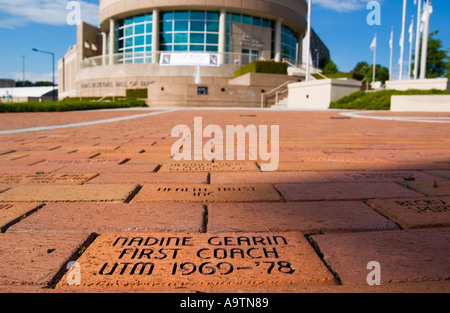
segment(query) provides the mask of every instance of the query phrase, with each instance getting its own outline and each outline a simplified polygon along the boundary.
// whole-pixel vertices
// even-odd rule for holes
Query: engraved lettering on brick
[[[447,212],[450,210],[450,204],[443,200],[427,199],[421,199],[419,200],[403,200],[395,201],[396,204],[402,207],[405,207],[418,213],[425,213],[432,212],[436,213]]]

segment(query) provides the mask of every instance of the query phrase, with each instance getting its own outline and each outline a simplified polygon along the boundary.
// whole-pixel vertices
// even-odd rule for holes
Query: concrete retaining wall
[[[391,105],[391,111],[396,112],[450,112],[450,95],[425,95],[423,96],[392,96]]]

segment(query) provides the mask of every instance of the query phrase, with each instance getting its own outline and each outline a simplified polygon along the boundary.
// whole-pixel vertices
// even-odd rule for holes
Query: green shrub
[[[129,99],[146,99],[148,96],[148,89],[127,89],[126,92],[126,98]]]
[[[248,73],[259,73],[276,74],[280,74],[287,75],[287,70],[288,66],[286,63],[271,61],[255,61],[239,69],[235,73],[235,77],[238,77]]]
[[[351,72],[349,73],[336,73],[324,74],[320,75],[315,73],[310,75],[319,80],[324,79],[323,75],[324,76],[331,79],[338,79],[342,78],[353,79],[361,81],[364,79],[364,76],[361,74]]]
[[[342,98],[330,104],[330,108],[337,109],[346,109],[369,110],[390,110],[391,104],[391,97],[394,95],[435,95],[450,94],[450,91],[445,91],[433,89],[434,90],[409,90],[405,91],[391,90],[385,90],[374,92],[369,92],[359,91]]]
[[[146,107],[145,101],[133,100],[110,102],[95,102],[87,100],[66,99],[58,102],[48,101],[41,102],[33,101],[22,103],[0,103],[0,113],[31,112],[62,112],[66,111],[91,110],[121,108],[140,107]]]

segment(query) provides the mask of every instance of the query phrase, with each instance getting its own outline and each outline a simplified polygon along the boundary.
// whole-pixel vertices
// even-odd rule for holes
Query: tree
[[[389,69],[386,67],[377,64],[375,70],[375,80],[378,81],[382,82],[383,84],[388,80],[389,80],[390,75],[389,74]],[[373,77],[373,65],[371,65],[367,73],[366,72],[366,77],[369,83],[372,83]]]
[[[15,87],[38,87],[49,86],[53,86],[53,83],[48,81],[38,81],[34,82],[34,83],[28,80],[24,81],[26,82],[20,81],[16,81]]]
[[[366,62],[358,62],[354,69],[353,68],[353,72],[364,75],[367,83],[372,83],[373,77],[373,65],[370,65]],[[375,77],[376,81],[380,81],[384,84],[386,80],[389,80],[389,69],[378,64],[377,63],[375,70]]]
[[[321,63],[320,68],[321,66],[323,69],[323,74],[327,74],[338,73],[339,71],[337,65],[329,58],[326,58],[321,61],[322,64],[323,63],[323,67]]]
[[[367,71],[370,67],[370,65],[366,62],[362,61],[364,62],[358,62],[354,69],[353,68],[352,72],[360,74],[365,75]]]
[[[442,41],[434,36],[438,35],[439,31],[437,30],[430,33],[429,36],[428,46],[427,53],[427,67],[426,78],[436,78],[445,76],[448,71],[449,62],[448,55],[447,51],[442,47]],[[421,39],[420,47],[422,47],[422,41]],[[414,60],[416,59],[414,53]],[[419,54],[419,56],[421,52],[421,48]]]

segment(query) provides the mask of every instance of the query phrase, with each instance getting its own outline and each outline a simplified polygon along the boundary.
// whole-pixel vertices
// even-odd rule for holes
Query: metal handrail
[[[292,81],[286,81],[286,82],[273,89],[266,93],[263,93],[261,96],[261,108],[263,108],[265,103],[264,100],[265,97],[277,91],[283,87],[287,85],[292,83]],[[286,89],[285,92],[289,90],[287,89]]]
[[[110,55],[100,55],[84,59],[81,64],[81,69],[108,65],[131,64],[153,63],[155,57],[157,61],[155,63],[159,64],[159,55],[164,51],[159,51],[157,52],[137,52],[117,53]],[[223,64],[227,65],[244,66],[256,60],[255,55],[251,54],[228,52],[221,53],[217,52],[211,52],[221,55]],[[169,53],[187,53],[180,51],[173,51]],[[191,53],[206,53],[204,52],[188,52]]]

